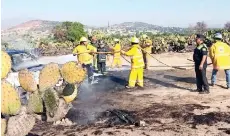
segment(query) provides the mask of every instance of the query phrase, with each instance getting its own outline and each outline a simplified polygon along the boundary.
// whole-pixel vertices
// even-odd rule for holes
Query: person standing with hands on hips
[[[204,44],[205,36],[200,34],[197,34],[196,39],[197,46],[194,50],[193,59],[195,63],[196,82],[197,88],[196,92],[197,91],[201,94],[206,94],[210,93],[209,91],[209,87],[206,75],[207,62],[207,58],[208,50],[206,45]]]

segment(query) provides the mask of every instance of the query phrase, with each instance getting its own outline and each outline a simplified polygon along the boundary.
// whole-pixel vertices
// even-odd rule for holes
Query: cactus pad
[[[51,89],[47,89],[44,93],[43,98],[46,109],[47,114],[51,117],[53,117],[56,113],[58,107],[59,101],[58,93],[53,89],[49,88]]]
[[[73,84],[67,84],[64,89],[63,92],[63,97],[66,102],[66,103],[70,103],[71,102],[76,98],[78,93],[77,86]]]
[[[25,91],[32,92],[37,90],[37,84],[34,77],[33,73],[29,71],[26,69],[25,70],[21,70],[19,73],[19,82],[22,87]]]
[[[17,115],[9,118],[7,125],[7,131],[6,135],[9,136],[24,136],[28,134],[32,129],[35,124],[35,118],[31,115],[25,114],[21,114],[23,115]]]
[[[4,136],[6,129],[6,119],[1,118],[1,136]]]
[[[58,121],[64,118],[70,109],[72,105],[71,104],[67,104],[63,98],[60,98],[59,101],[58,108],[54,116],[55,117],[50,117],[47,113],[47,122],[53,122]]]
[[[82,67],[78,66],[77,66],[75,62],[71,61],[72,62],[68,62],[63,65],[61,69],[61,73],[63,78],[65,79],[65,81],[71,84],[78,83],[82,82],[86,76],[86,72]]]
[[[29,113],[42,113],[43,111],[43,102],[41,97],[39,93],[37,91],[35,92],[31,94],[30,94],[28,102],[28,106],[27,108]]]
[[[17,92],[12,86],[11,84],[6,81],[1,81],[1,109],[2,107],[1,112],[3,114],[10,115],[14,115],[18,114],[18,113],[20,110],[21,104],[18,93]]]
[[[39,91],[43,92],[53,86],[58,82],[61,77],[58,64],[54,63],[50,63],[44,67],[41,71],[39,77]]]
[[[6,77],[9,72],[10,71],[12,66],[11,65],[11,58],[10,57],[6,52],[2,51],[1,52],[1,79]]]

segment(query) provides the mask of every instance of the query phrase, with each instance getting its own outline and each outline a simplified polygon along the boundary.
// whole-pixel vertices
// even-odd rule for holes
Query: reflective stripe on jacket
[[[134,44],[136,45],[133,45],[131,49],[125,53],[126,55],[131,57],[131,67],[134,68],[140,68],[144,67],[144,62],[142,52],[139,45],[138,44]]]

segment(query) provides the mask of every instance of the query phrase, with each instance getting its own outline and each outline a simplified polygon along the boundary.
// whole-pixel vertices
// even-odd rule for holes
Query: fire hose
[[[168,67],[174,68],[175,69],[186,70],[186,68],[182,68],[177,66],[171,66],[167,64],[163,63],[163,62],[156,58],[151,54],[145,51],[144,49],[140,48],[141,50],[145,52],[160,63]],[[115,52],[81,52],[83,53],[78,53],[73,55],[78,55],[86,53],[101,54],[112,54]],[[125,59],[127,62],[132,63],[126,59],[123,55],[121,55],[123,59]]]
[[[164,63],[158,59],[154,57],[154,56],[143,49],[142,48],[138,48],[145,52],[150,56],[160,63],[168,67],[174,68],[175,69],[186,70],[186,68],[182,68],[177,66],[171,66],[169,65]]]

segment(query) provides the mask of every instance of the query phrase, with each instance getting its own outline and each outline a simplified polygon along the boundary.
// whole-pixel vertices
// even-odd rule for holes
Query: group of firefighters
[[[143,89],[144,85],[143,80],[144,69],[149,69],[150,65],[149,66],[149,62],[151,55],[150,55],[152,48],[152,42],[147,35],[142,35],[139,42],[139,39],[135,37],[131,37],[131,48],[127,51],[122,50],[119,39],[114,39],[114,43],[113,47],[108,47],[102,40],[98,40],[94,37],[91,38],[91,43],[88,43],[88,40],[85,36],[80,38],[80,44],[74,48],[73,53],[74,57],[76,54],[78,57],[78,64],[82,65],[83,67],[87,69],[88,79],[88,83],[92,84],[94,80],[94,70],[96,70],[104,75],[106,74],[106,58],[108,54],[113,54],[112,68],[117,67],[119,68],[122,67],[121,58],[123,55],[131,57],[131,69],[128,84],[125,88],[133,88],[137,85],[139,88]],[[226,74],[227,89],[230,89],[230,46],[220,40],[222,40],[222,35],[219,33],[217,33],[214,38],[216,42],[208,49],[204,42],[206,37],[202,35],[197,35],[196,38],[197,47],[194,49],[193,59],[195,63],[196,83],[197,87],[196,91],[200,92],[202,94],[209,93],[209,87],[208,82],[206,76],[207,60],[208,50],[210,51],[210,56],[213,65],[213,69],[211,81],[211,85],[214,86],[216,81],[216,75],[218,70],[224,69]]]
[[[131,57],[131,70],[129,78],[129,82],[126,88],[134,88],[137,82],[138,87],[142,88],[144,87],[143,82],[143,78],[144,68],[147,69],[149,68],[149,53],[151,53],[152,43],[152,42],[148,37],[147,35],[143,35],[141,39],[141,41],[139,41],[139,39],[135,37],[131,38],[131,48],[127,51],[123,51],[121,47],[121,45],[119,39],[114,39],[114,43],[113,47],[107,47],[109,46],[105,44],[103,40],[98,40],[94,37],[91,38],[91,43],[88,43],[88,39],[85,37],[81,37],[80,40],[80,44],[75,47],[73,51],[73,55],[78,57],[78,64],[82,65],[82,67],[87,69],[88,79],[88,83],[92,84],[94,80],[94,69],[104,75],[106,74],[106,65],[107,55],[109,54],[113,54],[113,57],[112,68],[116,67],[121,68],[122,66],[121,58],[122,56],[123,55]]]

